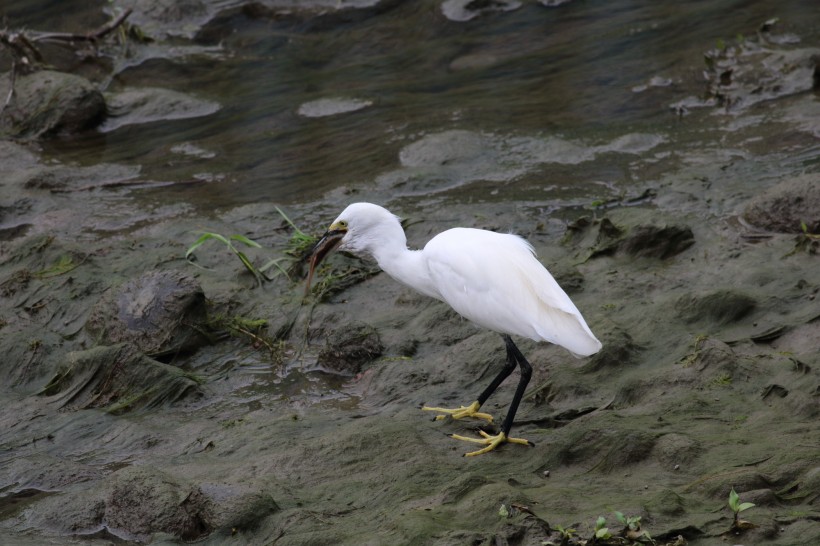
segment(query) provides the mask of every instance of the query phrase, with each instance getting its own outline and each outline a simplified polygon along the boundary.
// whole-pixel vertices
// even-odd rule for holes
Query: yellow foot
[[[490,414],[477,412],[480,406],[477,400],[467,407],[462,406],[456,409],[452,409],[423,406],[421,409],[425,411],[434,411],[442,413],[436,416],[434,420],[444,420],[448,415],[455,419],[460,419],[468,417],[472,417],[486,420],[492,424],[493,418]]]
[[[479,450],[471,452],[465,454],[465,456],[476,456],[490,452],[503,443],[511,443],[534,446],[533,443],[525,439],[508,437],[502,432],[496,435],[491,435],[479,429],[479,433],[484,437],[480,439],[461,436],[454,434],[450,436],[455,439],[484,445],[488,446]]]

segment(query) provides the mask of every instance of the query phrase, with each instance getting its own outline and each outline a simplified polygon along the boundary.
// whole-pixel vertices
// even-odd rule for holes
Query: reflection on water
[[[178,58],[159,58],[159,49],[131,45],[131,66],[115,76],[108,87],[109,92],[135,87],[165,87],[221,104],[219,112],[200,118],[125,126],[110,132],[48,143],[48,152],[61,160],[90,164],[104,161],[140,164],[145,179],[163,181],[207,180],[184,190],[151,189],[152,197],[228,206],[253,201],[304,202],[338,186],[365,184],[398,167],[400,150],[423,136],[452,129],[525,137],[547,136],[610,140],[624,133],[657,133],[677,123],[667,107],[674,98],[699,92],[703,53],[721,39],[730,40],[739,34],[753,34],[762,22],[776,15],[787,28],[807,40],[816,38],[820,6],[815,0],[796,0],[776,5],[764,0],[689,2],[622,1],[568,2],[552,8],[530,1],[515,11],[490,13],[462,23],[444,18],[439,1],[391,2],[383,11],[306,19],[256,10],[226,11],[201,30]],[[10,26],[73,31],[102,23],[101,2],[12,0],[4,9]],[[324,98],[369,105],[358,110],[314,117],[298,114]],[[181,146],[203,151],[193,155],[177,153]]]
[[[204,348],[198,352],[192,372],[204,378],[211,395],[200,400],[187,402],[188,408],[198,410],[206,407],[227,408],[244,407],[251,411],[262,409],[273,409],[277,411],[294,411],[306,407],[343,408],[350,409],[356,407],[359,402],[363,385],[361,377],[334,373],[316,366],[316,354],[293,354],[290,350],[283,354],[281,359],[267,359],[256,349],[236,347],[229,351],[215,346]]]

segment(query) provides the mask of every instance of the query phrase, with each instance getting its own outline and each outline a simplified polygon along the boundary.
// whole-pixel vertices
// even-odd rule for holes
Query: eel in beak
[[[304,259],[310,259],[310,263],[305,292],[306,297],[309,293],[310,287],[313,275],[315,270],[326,256],[332,252],[341,242],[347,231],[343,229],[334,229],[334,226],[331,227],[310,250],[306,255]]]

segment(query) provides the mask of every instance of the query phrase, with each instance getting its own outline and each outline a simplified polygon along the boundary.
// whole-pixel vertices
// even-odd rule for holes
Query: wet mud
[[[581,134],[437,125],[392,141],[389,166],[285,206],[270,199],[207,208],[187,197],[215,172],[171,186],[128,161],[57,161],[52,154],[87,124],[54,111],[40,118],[1,117],[0,263],[0,542],[11,544],[335,544],[538,545],[549,543],[581,544],[652,543],[614,514],[637,518],[656,544],[811,544],[820,542],[820,367],[818,111],[812,49],[775,28],[708,52],[707,75],[690,84],[692,65],[653,75],[655,84],[632,91],[636,104],[658,92],[664,123]],[[501,337],[469,324],[448,307],[401,286],[368,264],[346,255],[330,256],[306,297],[301,277],[265,270],[272,280],[259,284],[230,248],[214,240],[185,255],[202,231],[248,236],[262,247],[236,245],[256,268],[275,258],[283,271],[299,258],[290,220],[309,234],[319,235],[348,201],[377,201],[404,218],[409,244],[419,248],[437,232],[457,225],[520,233],[528,239],[604,344],[602,352],[580,361],[558,347],[521,340],[519,346],[533,365],[533,377],[512,431],[535,446],[507,445],[485,456],[464,458],[470,446],[447,436],[476,434],[476,422],[431,419],[421,405],[456,406],[473,402],[505,360]],[[217,2],[146,3],[133,19],[175,56],[182,41],[202,34],[228,36],[230,25],[248,18],[302,27],[306,35],[336,26],[364,24],[404,5],[400,2],[315,3],[303,11],[265,2],[225,8]],[[99,96],[123,109],[103,122],[94,109],[86,117],[112,138],[130,126],[217,115],[226,106],[148,87]],[[342,93],[327,102],[298,101],[294,115],[311,120],[378,115],[379,102]],[[447,2],[430,4],[454,25],[511,16],[527,8],[516,2]],[[499,48],[459,62],[452,72],[491,70],[508,50]],[[515,373],[482,408],[502,419],[517,381]],[[208,147],[191,143],[170,155],[181,162],[210,160]],[[743,511],[738,525],[727,503],[731,489],[755,506]],[[538,10],[572,9],[574,2],[541,2]],[[609,532],[593,539],[601,515]]]

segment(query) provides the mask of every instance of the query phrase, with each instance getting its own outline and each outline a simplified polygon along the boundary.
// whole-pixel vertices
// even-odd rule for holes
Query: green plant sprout
[[[755,506],[755,504],[750,502],[740,502],[739,496],[733,488],[732,488],[729,495],[728,504],[733,513],[734,518],[730,531],[737,532],[750,528],[755,527],[755,525],[748,521],[739,519],[740,513]]]
[[[606,527],[606,520],[603,516],[599,516],[596,521],[594,531],[594,535],[592,540],[593,544],[595,540],[606,540],[612,537],[611,533],[609,531],[608,527]]]
[[[627,529],[635,531],[640,529],[640,524],[641,516],[626,516],[621,512],[615,510],[614,514],[619,522],[626,526]]]
[[[61,275],[69,272],[76,268],[84,262],[85,258],[79,262],[75,262],[72,256],[64,255],[59,258],[59,260],[49,267],[33,274],[36,278],[44,279]]]
[[[243,235],[237,234],[226,237],[218,233],[212,232],[203,232],[199,238],[188,248],[185,255],[185,259],[193,265],[202,269],[208,269],[193,262],[193,252],[208,241],[213,239],[223,243],[232,252],[237,256],[245,268],[253,275],[259,286],[261,286],[263,281],[269,281],[273,278],[267,276],[264,272],[271,267],[276,266],[279,272],[287,274],[279,264],[283,258],[275,259],[269,261],[261,267],[256,267],[245,254],[233,242],[241,243],[252,248],[263,248],[260,244],[253,240]]]
[[[812,233],[805,221],[801,221],[800,226],[802,233],[797,236],[796,242],[794,248],[783,257],[791,256],[801,251],[811,254],[816,254],[819,246],[820,246],[820,233]]]
[[[285,345],[283,341],[276,336],[264,332],[269,326],[267,319],[255,319],[238,316],[229,316],[220,314],[210,315],[207,324],[207,330],[204,334],[210,336],[215,335],[220,338],[226,335],[249,340],[254,349],[266,348],[275,364],[280,362],[282,357]]]
[[[655,543],[647,531],[641,529],[641,516],[625,516],[622,512],[616,511],[614,513],[617,519],[624,527],[620,534],[622,536],[633,541],[648,542]]]
[[[281,209],[275,207],[277,211],[284,220],[294,231],[289,240],[285,253],[295,258],[300,259],[307,253],[316,242],[317,238],[305,233],[296,226]]]
[[[552,530],[559,534],[559,541],[557,544],[551,541],[547,541],[541,542],[542,546],[568,546],[570,541],[576,533],[576,529],[572,528],[565,528],[557,524]]]

